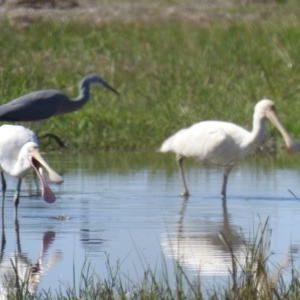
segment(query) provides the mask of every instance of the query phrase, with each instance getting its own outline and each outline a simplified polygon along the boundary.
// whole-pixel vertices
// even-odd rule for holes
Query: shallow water
[[[221,231],[234,246],[238,257],[242,252],[241,232],[245,237],[253,237],[258,227],[270,217],[269,223],[271,262],[275,265],[280,263],[293,249],[294,265],[298,267],[298,254],[300,217],[300,203],[288,190],[300,196],[298,157],[281,157],[275,160],[268,158],[250,158],[238,164],[230,174],[226,202],[222,201],[219,195],[222,182],[222,171],[217,167],[208,167],[187,161],[185,166],[187,182],[191,195],[186,202],[179,196],[181,185],[174,157],[166,154],[109,154],[103,153],[94,156],[78,155],[44,155],[49,164],[64,177],[64,183],[60,185],[50,184],[58,200],[53,204],[46,204],[40,197],[36,182],[32,176],[23,182],[19,208],[19,233],[15,229],[12,199],[17,180],[7,177],[8,190],[6,196],[2,237],[2,254],[0,258],[1,271],[9,269],[17,252],[20,269],[25,270],[29,264],[34,265],[38,270],[33,288],[40,290],[66,290],[67,286],[73,286],[75,272],[75,283],[78,285],[83,265],[86,261],[101,279],[108,278],[107,262],[114,272],[119,264],[119,274],[136,282],[140,282],[145,269],[149,267],[159,275],[164,261],[168,270],[168,275],[172,277],[174,259],[182,262],[190,279],[199,274],[204,281],[210,283],[227,274],[231,266],[230,255],[220,236]],[[7,243],[3,243],[4,235]]]

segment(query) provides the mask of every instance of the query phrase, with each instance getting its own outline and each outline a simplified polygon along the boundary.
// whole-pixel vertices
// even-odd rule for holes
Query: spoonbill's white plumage
[[[277,117],[274,103],[270,100],[265,99],[258,102],[255,107],[253,118],[253,130],[250,132],[239,126],[232,123],[219,121],[205,121],[197,123],[186,129],[182,129],[166,140],[162,145],[160,151],[163,152],[175,152],[183,184],[182,196],[188,196],[189,194],[186,183],[182,166],[183,157],[188,157],[203,162],[218,165],[224,167],[223,180],[223,184],[221,193],[222,197],[226,197],[227,178],[232,168],[238,160],[243,158],[263,143],[265,135],[267,118],[273,123],[281,133],[289,150],[298,151],[299,147],[289,135]]]
[[[34,132],[22,126],[12,125],[4,125],[0,127],[0,168],[2,184],[2,207],[4,207],[4,201],[6,186],[4,175],[4,173],[7,173],[14,177],[18,178],[18,183],[14,198],[15,208],[15,216],[17,216],[17,209],[19,201],[19,196],[22,179],[24,178],[32,167],[36,172],[42,184],[42,195],[44,200],[49,203],[53,203],[55,200],[55,196],[47,184],[44,178],[42,168],[43,167],[47,170],[50,180],[57,183],[63,183],[63,178],[50,168],[39,152],[37,138]]]

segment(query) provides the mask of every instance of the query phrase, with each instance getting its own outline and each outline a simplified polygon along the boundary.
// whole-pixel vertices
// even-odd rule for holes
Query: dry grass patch
[[[145,1],[129,0],[112,1],[106,0],[91,1],[79,0],[2,0],[3,5],[0,8],[0,16],[25,24],[37,21],[73,22],[104,23],[139,23],[148,24],[170,22],[186,23],[209,26],[215,24],[225,24],[229,22],[239,22],[241,23],[261,20],[261,18],[277,17],[281,10],[277,4],[280,2],[288,2],[288,0],[220,0],[211,1],[207,0],[198,1],[192,0],[181,1],[175,0]],[[298,10],[296,8],[295,17]]]

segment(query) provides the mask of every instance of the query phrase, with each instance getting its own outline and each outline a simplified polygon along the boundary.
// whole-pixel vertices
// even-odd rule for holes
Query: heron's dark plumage
[[[0,121],[41,121],[49,118],[55,115],[69,113],[80,109],[89,99],[90,95],[89,88],[91,84],[98,84],[118,94],[116,90],[107,84],[101,77],[96,74],[89,74],[82,79],[79,85],[79,95],[76,99],[71,99],[61,92],[62,91],[52,89],[48,90],[35,91],[20,97],[0,106]]]
[[[30,93],[20,97],[4,105],[0,106],[0,121],[38,121],[46,119],[57,113],[62,102],[70,101],[66,95],[61,92],[57,90],[44,90]],[[39,102],[39,105],[36,103]]]

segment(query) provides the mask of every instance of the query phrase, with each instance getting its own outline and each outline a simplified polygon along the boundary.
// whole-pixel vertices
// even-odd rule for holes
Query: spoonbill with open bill
[[[232,123],[219,121],[205,121],[197,123],[186,129],[182,129],[166,140],[162,145],[160,149],[161,152],[175,152],[183,185],[183,189],[182,196],[188,196],[189,194],[186,183],[183,170],[182,163],[184,157],[188,157],[206,163],[210,163],[224,167],[223,178],[223,183],[221,192],[221,196],[226,198],[226,189],[228,176],[231,170],[237,161],[249,154],[255,149],[262,144],[265,136],[267,118],[273,123],[281,133],[285,141],[287,148],[292,151],[298,151],[299,147],[289,135],[277,117],[275,109],[275,105],[271,100],[263,99],[256,104],[253,117],[253,130],[250,132],[239,126]]]
[[[6,182],[4,176],[4,172],[9,174],[14,177],[18,178],[17,188],[14,196],[15,214],[15,218],[17,218],[17,210],[19,201],[19,197],[22,179],[24,178],[32,167],[36,172],[41,181],[42,189],[42,196],[45,201],[52,204],[56,199],[55,196],[47,184],[43,175],[42,167],[44,167],[48,172],[50,180],[56,183],[63,183],[63,178],[53,170],[50,167],[43,158],[39,152],[37,138],[34,132],[22,126],[12,125],[2,125],[0,128],[0,167],[2,186],[2,215],[4,211],[4,202],[6,186]]]

